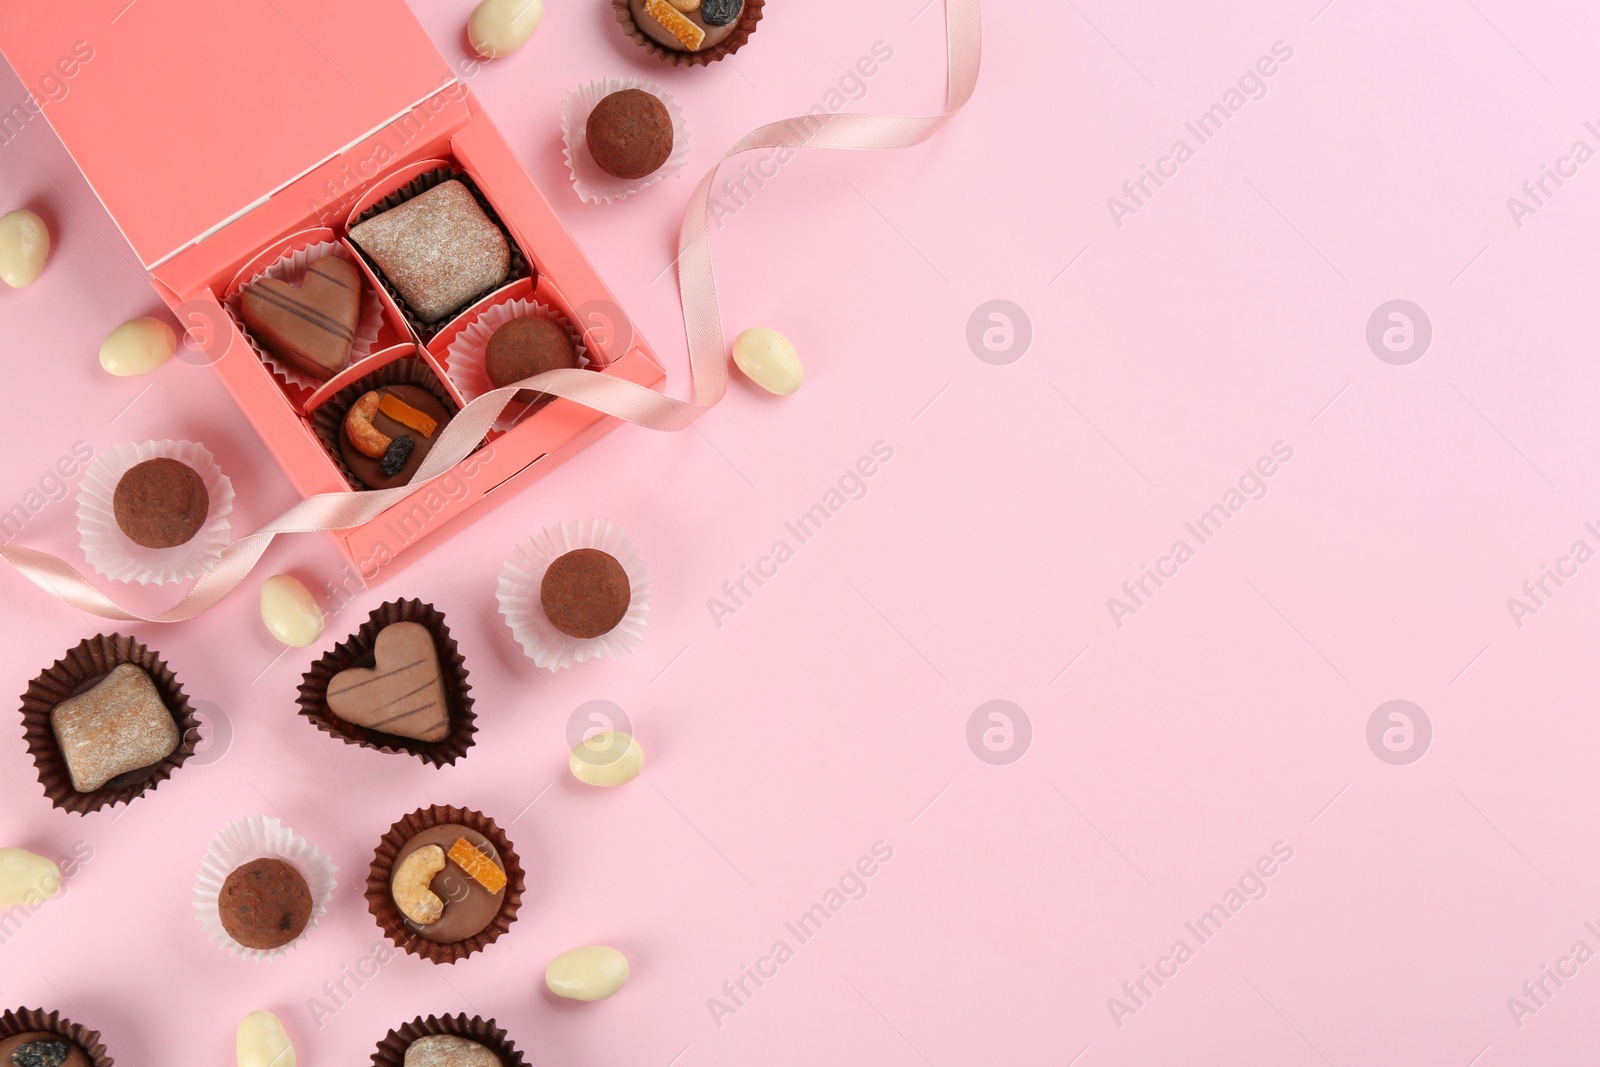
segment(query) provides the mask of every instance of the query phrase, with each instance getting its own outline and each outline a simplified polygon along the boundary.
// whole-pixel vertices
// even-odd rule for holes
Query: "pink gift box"
[[[583,332],[594,371],[660,389],[666,374],[486,115],[400,0],[276,0],[270,5],[218,3],[214,0],[74,0],[70,3],[7,5],[0,13],[0,48],[27,85],[52,79],[67,88],[43,109],[46,116],[191,338],[199,341],[241,409],[301,496],[355,491],[310,426],[307,415],[323,394],[290,385],[268,370],[222,304],[238,286],[283,255],[321,241],[342,241],[356,215],[419,175],[448,166],[468,176],[498,217],[528,268],[448,321],[420,329],[407,320],[363,257],[355,257],[384,304],[384,330],[370,360],[402,343],[444,371],[449,341],[480,306],[515,288],[561,311]],[[488,442],[441,479],[361,527],[333,533],[343,555],[370,586],[439,543],[451,530],[498,504],[617,425],[617,421],[569,401],[555,400]],[[328,385],[350,381],[349,369]]]

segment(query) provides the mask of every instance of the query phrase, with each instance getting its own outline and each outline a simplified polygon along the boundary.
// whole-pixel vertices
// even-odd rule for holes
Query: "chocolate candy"
[[[181,740],[177,725],[147,672],[126,662],[117,666],[88,690],[64,702],[51,711],[51,725],[77,792],[93,792],[118,776],[158,764],[177,750]]]
[[[614,731],[601,731],[574,746],[569,758],[569,767],[574,777],[588,785],[603,787],[615,787],[633,780],[642,772],[644,757],[640,744],[626,732]]]
[[[631,601],[631,587],[625,570],[615,558],[601,550],[584,548],[566,553],[551,563],[541,581],[541,605],[548,619],[562,633],[581,639],[597,638],[615,628],[625,615]]]
[[[20,848],[0,848],[0,910],[25,905],[36,905],[51,898],[59,891],[62,881],[60,868],[52,860]]]
[[[798,389],[803,381],[803,369],[793,346],[781,333],[765,328],[752,328],[741,333],[733,345],[733,358],[739,369],[758,385],[775,395],[790,395]]]
[[[510,266],[510,248],[502,232],[485,214],[467,187],[460,181],[450,179],[350,229],[349,237],[373,259],[419,320],[429,324],[441,320],[498,286],[505,278]]]
[[[698,9],[685,11],[666,0],[629,0],[629,7],[635,24],[649,39],[670,50],[685,52],[703,52],[714,48],[730,37],[738,25],[744,6],[742,0],[730,4],[725,0],[702,0]]]
[[[701,19],[709,26],[722,27],[734,23],[742,13],[745,0],[703,0],[700,10]]]
[[[503,1067],[503,1061],[492,1050],[477,1042],[451,1035],[430,1035],[418,1039],[407,1047],[402,1067]]]
[[[374,668],[350,668],[332,677],[325,697],[330,711],[345,721],[370,729],[427,742],[440,741],[450,734],[449,712],[442,683],[438,656],[432,633],[418,622],[393,623],[379,632],[374,645]]]
[[[51,246],[49,231],[42,219],[34,212],[19,208],[0,217],[0,280],[15,288],[25,287],[35,281],[44,268]]]
[[[247,326],[268,350],[301,372],[319,381],[331,378],[347,365],[361,312],[362,284],[359,267],[342,257],[328,255],[313,263],[299,288],[280,279],[263,278],[246,287],[241,296],[241,312]]]
[[[235,941],[247,948],[269,950],[288,944],[300,936],[308,924],[313,905],[310,890],[303,876],[291,865],[281,860],[264,858],[252,861],[231,872],[225,881],[218,899],[219,918],[224,929]]]
[[[441,429],[452,418],[443,403],[423,387],[411,385],[380,386],[359,399],[351,410],[376,393],[378,400],[370,405],[370,416],[351,420],[348,414],[340,431],[340,455],[359,483],[371,489],[382,489],[407,484],[439,438]],[[383,410],[381,400],[391,395],[435,422],[435,432],[427,436],[397,420]],[[402,438],[411,438],[411,449],[402,459],[385,464],[393,444]],[[385,441],[374,457],[363,450],[372,440]],[[369,439],[365,433],[370,428],[374,435]],[[397,468],[392,467],[392,462],[402,464]]]
[[[640,89],[625,89],[608,95],[598,103],[587,119],[585,136],[588,150],[597,165],[606,173],[625,179],[639,179],[655,172],[667,161],[673,148],[674,138],[670,115],[664,104],[655,96]]]
[[[304,647],[314,643],[323,633],[323,615],[315,598],[303,583],[289,575],[274,575],[263,584],[260,595],[260,610],[263,621],[272,636],[287,646]]]
[[[470,16],[467,29],[468,39],[474,51],[485,58],[500,58],[510,54],[522,46],[536,29],[543,17],[543,0],[481,0]]]
[[[591,1002],[610,997],[626,983],[630,970],[628,959],[618,950],[605,946],[586,946],[571,950],[557,957],[546,967],[546,983],[551,992],[563,998]]]
[[[170,458],[157,458],[137,464],[121,477],[113,493],[113,512],[117,525],[129,539],[146,548],[163,549],[179,546],[191,540],[205,524],[210,504],[208,492],[201,476],[186,464]]]
[[[297,1060],[294,1048],[281,1021],[271,1012],[256,1010],[243,1018],[236,1033],[236,1060],[238,1067],[296,1067]]]
[[[99,360],[104,370],[115,376],[132,376],[144,374],[165,363],[176,352],[177,338],[172,326],[160,319],[149,317],[138,317],[122,324],[112,331],[100,347]]]
[[[498,915],[505,896],[505,888],[492,892],[453,863],[449,862],[431,879],[431,891],[443,904],[442,914],[436,921],[425,925],[408,920],[407,926],[428,940],[444,943],[450,943],[469,939],[488,927]],[[457,840],[464,838],[490,862],[503,870],[504,866],[494,845],[480,833],[463,825],[446,824],[432,827],[411,838],[402,848],[396,858],[395,867],[397,872],[412,854],[432,846],[445,850],[451,849]]]
[[[568,333],[553,321],[534,315],[513,318],[495,330],[487,345],[485,360],[487,376],[497,389],[550,370],[577,367],[576,349]],[[518,402],[532,402],[544,395],[534,390],[523,389],[514,396]]]

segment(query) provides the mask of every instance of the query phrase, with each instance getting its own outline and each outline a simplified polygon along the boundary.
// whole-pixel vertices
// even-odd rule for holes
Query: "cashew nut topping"
[[[382,459],[392,442],[391,438],[374,427],[372,420],[378,412],[381,399],[379,391],[371,391],[359,398],[349,410],[344,421],[344,432],[351,443],[360,453],[374,459]]]
[[[394,871],[391,882],[391,893],[399,910],[412,921],[425,926],[438,922],[443,915],[444,903],[430,888],[433,878],[445,869],[447,862],[444,850],[438,845],[428,845],[410,854]]]

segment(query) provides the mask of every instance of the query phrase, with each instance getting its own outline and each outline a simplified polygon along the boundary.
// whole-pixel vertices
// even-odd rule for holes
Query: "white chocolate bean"
[[[53,897],[60,888],[62,877],[58,865],[47,858],[19,848],[0,848],[0,908],[39,904]]]
[[[618,991],[628,980],[630,971],[628,959],[620,952],[607,946],[586,946],[563,953],[549,964],[546,971],[546,983],[551,992],[564,998],[590,1002],[608,998]]]
[[[296,1055],[292,1044],[280,1020],[271,1012],[255,1011],[244,1017],[237,1030],[236,1047],[238,1067],[296,1067]]]
[[[515,51],[525,43],[540,23],[543,13],[543,0],[482,0],[469,17],[468,34],[470,44],[479,55],[489,59],[505,57]]]
[[[702,0],[668,0],[679,12],[690,13],[700,9]]]
[[[162,365],[172,357],[177,347],[177,337],[172,327],[161,319],[141,317],[124,322],[108,335],[99,350],[99,362],[108,373],[118,376],[132,376],[144,374]]]
[[[50,251],[50,234],[42,219],[32,211],[17,209],[0,217],[0,279],[15,288],[25,287],[35,281],[43,269]]]
[[[596,786],[609,787],[622,785],[636,778],[643,770],[644,758],[642,748],[636,739],[620,731],[603,731],[592,736],[574,748],[570,757],[570,771],[579,781]]]
[[[793,393],[802,385],[803,369],[793,345],[781,333],[765,328],[752,328],[740,334],[733,345],[733,358],[740,370],[755,383],[772,393],[785,396]]]
[[[315,598],[303,583],[289,575],[274,575],[262,585],[260,597],[260,610],[263,621],[272,636],[284,644],[293,647],[305,647],[317,641],[322,634],[324,623],[323,614]]]

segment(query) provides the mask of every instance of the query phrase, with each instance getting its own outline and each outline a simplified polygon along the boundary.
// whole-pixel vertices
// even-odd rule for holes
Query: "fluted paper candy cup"
[[[608,78],[587,83],[570,92],[563,103],[562,124],[565,156],[575,190],[584,202],[606,202],[623,199],[658,182],[678,175],[686,163],[689,146],[689,133],[681,108],[657,85],[632,78]],[[619,178],[602,170],[594,160],[587,146],[586,129],[590,114],[605,97],[626,89],[640,89],[659,99],[666,108],[672,124],[673,148],[661,167],[642,178],[632,179]]]
[[[280,958],[306,939],[324,914],[337,882],[337,869],[329,857],[277,820],[260,815],[229,824],[212,840],[197,875],[193,896],[196,918],[211,940],[235,955],[258,963]],[[307,926],[295,940],[272,950],[253,949],[236,942],[220,923],[219,898],[227,878],[236,868],[258,859],[278,859],[295,868],[305,880],[313,902]]]
[[[489,342],[498,329],[514,319],[529,316],[547,319],[563,329],[573,343],[579,368],[589,366],[588,352],[581,335],[567,318],[553,307],[532,299],[514,299],[495,304],[483,309],[447,348],[447,375],[467,403],[496,388],[487,374],[487,350]],[[501,433],[511,429],[544,401],[536,401],[532,404],[513,403],[508,405],[491,428]]]
[[[62,1017],[58,1011],[45,1012],[41,1009],[18,1008],[0,1012],[0,1041],[26,1034],[42,1033],[59,1038],[81,1049],[94,1067],[113,1067],[114,1063],[103,1042],[99,1032]]]
[[[196,751],[201,737],[201,725],[180,683],[160,654],[128,636],[112,634],[85,639],[33,680],[23,695],[21,710],[26,745],[35,763],[43,790],[55,807],[80,815],[131,801],[158,787]],[[178,749],[158,763],[117,776],[92,792],[79,792],[74,788],[68,766],[53,728],[52,713],[58,705],[86,690],[121,664],[132,664],[147,673],[177,726],[180,739]]]
[[[506,1067],[527,1067],[527,1061],[509,1039],[505,1030],[499,1028],[494,1020],[460,1014],[454,1016],[438,1016],[419,1017],[388,1032],[371,1058],[372,1067],[404,1067],[407,1050],[418,1040],[432,1036],[454,1036],[476,1042],[494,1053]]]
[[[190,441],[163,441],[120,445],[95,457],[88,466],[78,489],[77,520],[81,548],[94,571],[112,580],[145,584],[165,584],[199,577],[213,569],[230,540],[234,494],[232,486],[206,447]],[[194,470],[203,480],[209,500],[206,522],[190,540],[173,548],[153,549],[139,545],[122,532],[114,516],[114,493],[121,478],[139,463],[161,458],[179,461]]]
[[[642,640],[649,612],[650,578],[640,555],[622,528],[597,519],[548,528],[517,547],[504,561],[497,588],[497,599],[504,619],[528,658],[541,667],[555,671],[594,657],[622,658],[632,653]],[[566,553],[585,548],[596,549],[614,557],[626,572],[630,587],[630,603],[622,620],[608,633],[589,639],[575,638],[555,628],[543,611],[540,589],[546,572],[555,560]]]

